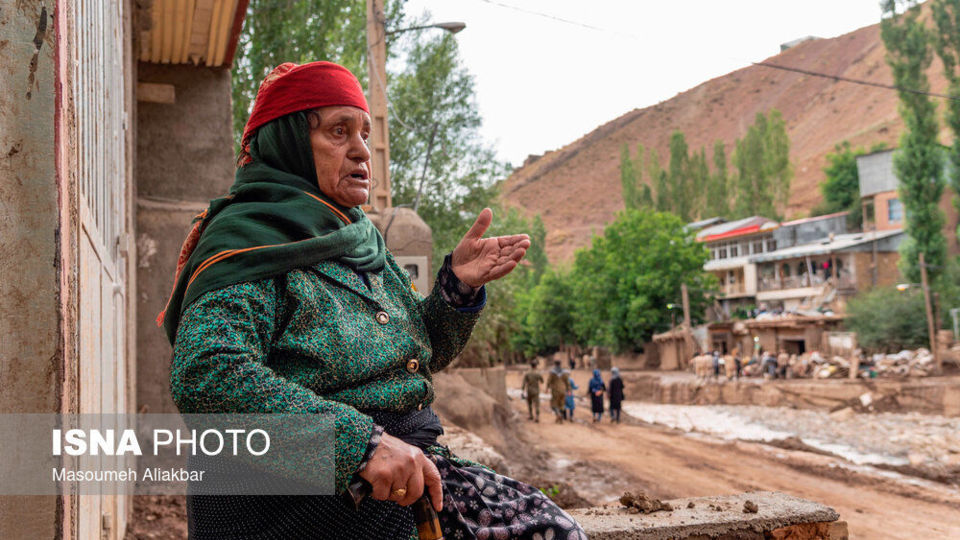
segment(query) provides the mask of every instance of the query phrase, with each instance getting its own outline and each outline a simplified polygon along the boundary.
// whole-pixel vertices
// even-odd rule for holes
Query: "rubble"
[[[632,492],[627,491],[620,497],[620,501],[623,506],[638,513],[641,512],[647,514],[659,511],[673,511],[673,507],[670,504],[654,498],[648,497],[645,493],[641,492],[636,496]]]
[[[903,350],[894,354],[878,354],[868,355],[860,361],[857,376],[861,378],[890,377],[923,377],[933,374],[935,366],[933,354],[927,348],[920,348],[916,350]],[[808,360],[812,368],[813,378],[818,379],[843,378],[850,378],[851,360],[840,356],[833,356],[828,359],[823,358],[819,353],[814,352],[809,355]]]

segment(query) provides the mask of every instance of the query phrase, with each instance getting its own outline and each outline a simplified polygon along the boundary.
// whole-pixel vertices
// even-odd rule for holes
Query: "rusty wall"
[[[58,205],[54,119],[55,103],[55,72],[53,4],[22,0],[0,0],[0,152],[0,276],[0,381],[0,413],[29,412],[54,412],[58,410],[61,358],[59,330]],[[56,497],[0,497],[0,530],[5,538],[53,538],[57,530]]]
[[[169,392],[169,365],[171,349],[162,330],[156,327],[155,318],[164,305],[170,292],[179,248],[194,215],[205,208],[209,200],[224,194],[233,183],[234,165],[231,106],[230,74],[228,70],[140,63],[138,67],[138,82],[173,85],[175,93],[175,103],[137,102],[137,161],[135,170],[137,189],[137,407],[153,413],[176,411]]]

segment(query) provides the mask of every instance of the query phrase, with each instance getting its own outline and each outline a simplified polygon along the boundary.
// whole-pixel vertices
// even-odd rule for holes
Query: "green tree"
[[[932,60],[931,45],[931,33],[919,18],[920,10],[915,1],[885,0],[883,4],[884,18],[881,23],[881,37],[887,50],[886,60],[893,72],[895,84],[900,88],[914,91],[899,90],[900,112],[906,128],[900,139],[900,147],[894,156],[894,169],[899,182],[899,195],[905,210],[905,228],[908,238],[901,245],[900,271],[911,281],[919,280],[918,253],[924,253],[932,279],[936,279],[945,262],[946,242],[942,232],[944,218],[938,204],[944,188],[942,155],[937,139],[939,125],[936,114],[936,106],[929,96],[920,92],[929,92],[929,82],[925,72]],[[898,6],[909,8],[903,13],[897,11]]]
[[[634,167],[634,163],[630,156],[628,145],[624,143],[621,148],[620,163],[620,173],[622,197],[626,208],[637,208],[640,195],[639,184],[640,181],[638,172]]]
[[[412,35],[412,45],[406,56],[406,64],[401,72],[393,74],[389,83],[393,106],[390,110],[391,170],[393,205],[412,204],[419,199],[417,211],[433,230],[435,261],[440,262],[443,256],[452,249],[483,207],[495,204],[496,180],[506,175],[509,167],[496,159],[494,152],[479,136],[481,120],[475,104],[473,78],[462,65],[455,39],[450,34]]]
[[[647,170],[649,181],[655,188],[655,210],[662,212],[672,211],[673,207],[673,195],[671,192],[667,171],[660,166],[659,155],[655,149],[651,148],[648,151],[648,156],[646,160]]]
[[[571,300],[575,316],[571,328],[582,344],[607,345],[618,351],[639,350],[653,333],[669,327],[670,317],[666,304],[680,301],[680,283],[686,283],[691,290],[691,309],[695,319],[701,317],[709,301],[710,292],[715,288],[714,280],[701,269],[709,256],[704,246],[694,241],[692,233],[684,228],[684,222],[678,217],[668,213],[625,210],[604,231],[603,235],[594,237],[591,247],[577,251],[571,275]]]
[[[786,205],[793,172],[789,160],[789,139],[786,132],[785,124],[779,111],[770,110],[769,116],[761,112],[757,113],[754,124],[750,126],[744,138],[736,141],[733,157],[733,163],[736,170],[734,217],[740,218],[755,215],[771,217],[779,219]]]
[[[675,130],[671,135],[669,143],[669,154],[668,177],[671,207],[671,211],[678,215],[685,222],[691,221],[693,205],[691,198],[693,191],[690,172],[690,162],[689,149],[683,133]]]
[[[706,198],[702,217],[724,217],[730,214],[728,186],[727,163],[724,143],[718,139],[714,144],[713,153],[713,173],[709,176],[706,191]]]
[[[947,101],[947,109],[945,115],[946,123],[950,128],[953,135],[953,142],[949,154],[949,181],[954,193],[953,204],[960,212],[960,0],[934,0],[931,4],[934,22],[936,27],[934,35],[934,47],[942,62],[945,76],[948,82],[948,94],[952,99]]]
[[[826,157],[828,164],[823,170],[826,179],[819,185],[823,199],[810,213],[815,216],[845,211],[849,212],[847,223],[853,227],[859,227],[862,222],[862,207],[860,202],[859,176],[856,158],[867,153],[863,148],[853,149],[848,140],[836,145],[833,153],[828,153]]]
[[[363,0],[250,0],[242,31],[239,37],[235,61],[232,71],[233,124],[237,144],[250,111],[260,83],[270,70],[284,62],[304,63],[319,60],[335,61],[351,70],[366,87],[366,39],[365,26],[366,8]],[[388,20],[400,20],[402,16],[402,1],[388,0],[386,6]]]
[[[707,190],[711,180],[711,175],[705,149],[701,147],[699,151],[694,153],[690,156],[689,167],[689,178],[690,190],[689,194],[690,206],[690,220],[697,219],[705,217],[707,200]]]
[[[905,349],[912,349],[929,346],[923,295],[918,291],[907,290],[902,292],[892,287],[874,289],[853,298],[847,303],[847,318],[844,326],[850,330],[856,332],[859,344],[869,350],[883,352],[894,352]]]
[[[644,165],[644,147],[638,143],[635,156],[631,158],[628,147],[625,143],[621,149],[620,165],[622,196],[625,207],[635,209],[650,208],[654,206],[652,192],[649,185],[643,181]]]
[[[519,328],[511,338],[511,346],[528,357],[553,353],[563,345],[572,341],[574,337],[573,324],[575,313],[571,301],[571,281],[568,273],[550,268],[535,286],[520,292],[517,296],[517,301],[514,317],[519,323]]]

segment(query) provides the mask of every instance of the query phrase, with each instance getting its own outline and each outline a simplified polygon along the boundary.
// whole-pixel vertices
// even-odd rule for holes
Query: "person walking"
[[[611,369],[611,377],[609,385],[609,398],[611,422],[620,423],[621,404],[624,398],[624,384],[620,376],[619,370],[616,366]]]
[[[564,404],[568,419],[571,421],[573,420],[575,406],[574,391],[575,390],[579,389],[572,377],[572,372],[568,376],[568,389],[565,398]]]
[[[564,411],[563,410],[565,397],[568,385],[564,379],[560,360],[555,360],[554,365],[548,376],[547,383],[547,387],[551,393],[551,400],[550,405],[551,409],[556,415],[555,423],[562,423]]]
[[[539,423],[540,409],[539,397],[540,393],[540,386],[543,381],[543,379],[537,368],[538,364],[537,360],[533,359],[530,364],[530,369],[524,376],[522,384],[521,391],[524,392],[528,407],[529,419]]]
[[[591,400],[591,406],[594,422],[601,422],[604,406],[603,401],[603,397],[606,390],[606,387],[602,380],[600,370],[595,368],[593,371],[593,378],[589,381],[588,390]]]

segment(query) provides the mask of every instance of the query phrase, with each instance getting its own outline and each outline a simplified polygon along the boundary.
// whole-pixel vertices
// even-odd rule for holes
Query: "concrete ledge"
[[[778,492],[749,492],[740,494],[723,496],[679,499],[668,501],[674,509],[670,512],[662,511],[649,514],[630,513],[627,509],[616,506],[569,510],[570,514],[583,526],[589,538],[594,540],[647,539],[735,539],[789,538],[794,539],[841,539],[846,537],[844,524],[831,524],[839,519],[838,513],[827,506]],[[744,504],[750,500],[759,507],[756,513],[744,513]]]

